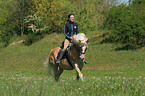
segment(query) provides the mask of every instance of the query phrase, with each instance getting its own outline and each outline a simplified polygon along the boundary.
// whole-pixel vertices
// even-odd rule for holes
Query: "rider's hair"
[[[73,15],[73,16],[75,15],[71,13],[71,14],[68,15],[67,22],[71,21],[70,20],[70,16]]]

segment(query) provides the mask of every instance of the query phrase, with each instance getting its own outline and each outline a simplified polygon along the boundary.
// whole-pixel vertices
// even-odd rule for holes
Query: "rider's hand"
[[[71,40],[74,38],[70,37]]]

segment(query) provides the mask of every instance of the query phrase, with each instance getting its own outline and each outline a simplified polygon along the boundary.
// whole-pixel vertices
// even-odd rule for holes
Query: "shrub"
[[[2,33],[0,35],[1,41],[3,42],[4,46],[2,47],[7,47],[9,44],[10,38],[11,38],[13,34],[12,29],[3,27],[2,31],[1,29]]]
[[[106,20],[105,24],[104,24],[107,29],[112,30],[111,36],[110,36],[113,41],[113,42],[117,43],[121,43],[123,46],[124,47],[128,49],[133,49],[144,46],[145,44],[145,18],[145,10],[143,10],[145,7],[142,5],[133,7],[122,5],[118,6],[116,6],[110,9],[108,16]]]
[[[26,38],[24,44],[29,46],[30,45],[31,45],[39,40],[43,37],[41,34],[29,34]]]

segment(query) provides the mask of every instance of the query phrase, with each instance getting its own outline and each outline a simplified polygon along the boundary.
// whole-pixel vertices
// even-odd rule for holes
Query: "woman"
[[[79,32],[78,24],[74,22],[74,15],[73,14],[69,14],[68,17],[67,21],[69,22],[67,24],[66,22],[64,29],[64,33],[66,37],[64,43],[64,47],[61,52],[60,54],[60,58],[58,59],[56,63],[60,63],[60,61],[62,58],[65,52],[65,51],[69,44],[72,40],[73,39],[72,36],[76,34],[76,36]]]

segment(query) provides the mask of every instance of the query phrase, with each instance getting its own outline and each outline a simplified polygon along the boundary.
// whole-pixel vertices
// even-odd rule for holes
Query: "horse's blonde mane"
[[[85,44],[88,39],[84,33],[80,33],[78,34],[73,36],[73,42],[76,44],[81,44],[79,43],[84,44]]]

